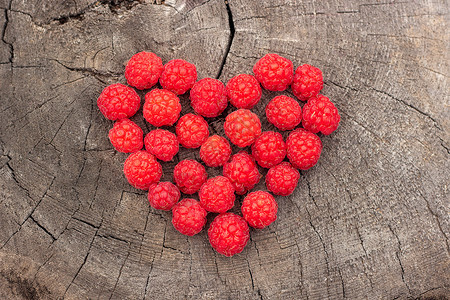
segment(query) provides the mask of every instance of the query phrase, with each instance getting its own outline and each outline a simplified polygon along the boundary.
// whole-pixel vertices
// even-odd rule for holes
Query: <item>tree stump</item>
[[[0,0],[2,37],[0,44],[1,99],[0,104],[0,299],[406,299],[410,298],[447,299],[450,292],[449,211],[449,22],[449,6],[445,1],[294,1],[280,0],[266,1],[210,0],[204,1],[98,0]],[[154,51],[165,61],[180,57],[197,65],[199,78],[214,77],[226,82],[234,75],[251,72],[256,60],[271,51],[293,60],[295,66],[308,63],[323,69],[325,81],[323,93],[334,101],[342,116],[340,128],[330,136],[322,136],[324,147],[320,161],[314,168],[302,173],[299,186],[292,196],[279,198],[278,221],[264,230],[251,230],[251,240],[243,252],[231,258],[219,255],[210,247],[205,230],[193,237],[182,236],[171,226],[171,214],[150,209],[145,193],[129,186],[121,171],[126,155],[113,150],[106,135],[113,124],[103,117],[96,106],[96,99],[105,85],[123,82],[124,63],[135,53],[144,50]],[[198,157],[198,151],[182,150],[174,161],[164,167],[164,180],[170,180],[172,167],[181,159]],[[264,116],[264,107],[273,96],[284,93],[265,92],[255,111],[261,116],[265,130],[271,129]],[[223,135],[222,116],[209,121],[211,131]],[[147,132],[152,129],[139,112],[133,119]],[[183,113],[191,112],[188,96],[182,96]],[[207,169],[211,176],[219,174],[221,169]],[[256,188],[265,189],[261,181]]]

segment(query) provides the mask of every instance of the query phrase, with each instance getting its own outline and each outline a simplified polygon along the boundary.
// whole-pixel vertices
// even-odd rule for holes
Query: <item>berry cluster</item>
[[[124,164],[124,176],[133,187],[148,191],[148,201],[153,208],[172,212],[172,224],[180,233],[191,236],[200,232],[206,224],[207,213],[218,213],[208,229],[209,242],[216,251],[226,256],[232,256],[243,251],[249,239],[249,226],[259,229],[266,227],[277,219],[278,205],[273,195],[286,196],[293,194],[300,178],[300,170],[307,170],[318,162],[322,149],[322,143],[317,133],[328,135],[335,131],[339,125],[340,117],[335,105],[326,97],[319,93],[323,87],[323,79],[321,69],[305,64],[296,69],[290,60],[275,54],[268,54],[257,61],[253,68],[254,75],[241,74],[234,77],[225,85],[217,79],[205,78],[197,81],[197,71],[195,65],[181,59],[172,60],[163,65],[161,57],[149,52],[141,52],[134,55],[125,66],[125,75],[128,85],[140,90],[147,90],[159,83],[162,89],[155,88],[146,93],[143,108],[143,115],[146,121],[156,127],[177,125],[171,131],[159,128],[144,134],[143,130],[130,119],[140,108],[141,99],[133,88],[119,83],[108,86],[102,92],[97,101],[99,109],[106,118],[116,121],[109,133],[111,143],[117,151],[130,154]],[[291,85],[292,92],[299,101],[308,101],[302,108],[297,100],[283,94],[273,98],[265,108],[267,121],[281,131],[290,131],[285,142],[281,133],[273,131],[262,131],[260,117],[251,110],[262,98],[262,87],[270,91],[284,91]],[[173,182],[160,182],[163,172],[160,162],[172,161],[178,152],[180,147],[192,149],[199,148],[199,155],[204,165],[196,160],[183,160],[178,162],[173,171]],[[226,116],[223,129],[226,136],[210,135],[208,122],[204,119],[221,116],[229,102],[237,109]],[[189,92],[191,105],[196,114],[189,113],[180,117],[182,107],[178,96]],[[261,179],[260,167],[268,169],[265,180],[267,191],[251,191]],[[246,195],[241,206],[242,217],[228,211],[235,205],[236,195]],[[223,167],[223,176],[208,178],[207,167]],[[240,148],[250,147],[251,154],[243,149],[234,154],[229,142]],[[198,193],[199,201],[188,196],[180,201],[181,193],[188,195]]]

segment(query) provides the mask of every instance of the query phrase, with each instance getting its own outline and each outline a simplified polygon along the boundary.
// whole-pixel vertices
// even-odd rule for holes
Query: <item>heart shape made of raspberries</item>
[[[128,182],[137,189],[148,190],[148,201],[154,209],[172,211],[172,224],[179,233],[191,236],[200,232],[205,227],[207,212],[218,213],[208,228],[208,239],[216,251],[226,256],[232,256],[243,251],[249,239],[249,226],[260,229],[276,221],[278,205],[273,195],[287,196],[293,193],[301,176],[298,170],[306,170],[316,165],[322,150],[322,143],[316,132],[328,135],[335,131],[339,125],[340,117],[335,105],[326,97],[318,93],[323,89],[323,76],[321,70],[308,64],[301,65],[295,70],[290,60],[276,54],[268,54],[257,61],[253,68],[254,75],[240,74],[229,80],[226,86],[218,79],[206,78],[197,81],[196,66],[182,59],[171,60],[164,66],[160,57],[150,52],[140,52],[131,57],[124,70],[128,86],[119,83],[110,85],[103,90],[97,101],[99,109],[106,118],[117,121],[109,132],[109,139],[116,150],[125,153],[131,153],[124,163],[123,171]],[[290,131],[285,142],[280,132],[262,131],[260,117],[250,110],[262,99],[262,88],[271,91],[285,91],[289,86],[297,99],[306,103],[302,108],[297,100],[285,95],[276,96],[264,107],[267,121],[281,131]],[[173,169],[173,182],[159,182],[163,174],[161,163],[172,161],[180,149],[180,145],[185,148],[194,149],[200,148],[199,155],[203,164],[196,160],[188,159],[179,161]],[[162,89],[155,88],[146,93],[143,108],[143,118],[155,127],[166,127],[152,130],[144,137],[143,130],[129,118],[136,114],[141,104],[140,96],[131,86],[139,90],[149,90],[159,82]],[[226,136],[210,135],[208,122],[204,119],[218,117],[227,107],[229,101],[236,109],[227,115],[223,127]],[[188,113],[180,117],[182,107],[178,95],[189,92],[191,105],[196,114]],[[251,191],[262,178],[259,167],[268,169],[265,179],[267,191]],[[235,205],[236,195],[246,195],[241,206],[242,217],[228,211]],[[223,168],[223,176],[208,178],[207,168]],[[186,197],[180,201],[181,193],[191,195],[198,192],[198,200]],[[251,154],[241,148],[251,147]],[[233,151],[229,141],[237,151]]]

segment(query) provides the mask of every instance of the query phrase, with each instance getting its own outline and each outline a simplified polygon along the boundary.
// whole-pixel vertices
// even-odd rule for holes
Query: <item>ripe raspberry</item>
[[[322,148],[322,142],[318,136],[302,128],[298,128],[290,133],[288,137],[286,142],[287,150],[287,156],[294,167],[302,170],[306,170],[310,168],[316,164],[320,157],[321,152]]]
[[[127,64],[125,68],[125,76],[129,85],[133,86],[140,90],[149,89],[157,83],[160,76],[164,69],[161,58],[159,58],[156,54],[149,52],[139,52],[131,57]]]
[[[291,130],[295,128],[301,122],[302,116],[302,111],[300,106],[298,102],[292,98],[287,96],[281,95],[272,99],[266,107],[266,112],[267,120],[281,130]]]
[[[198,191],[202,185],[206,182],[207,178],[207,174],[204,166],[195,160],[183,160],[176,165],[174,169],[174,180],[178,187],[183,193],[188,194],[192,194]]]
[[[256,78],[261,84],[265,89],[272,91],[282,91],[286,89],[292,82],[294,73],[293,64],[290,60],[280,56],[276,54],[267,54],[259,60],[253,67],[253,72]]]
[[[192,236],[200,232],[206,223],[206,219],[207,211],[201,207],[200,203],[195,199],[185,198],[175,205],[172,210],[172,223],[175,229],[181,233],[185,235]]]
[[[157,127],[167,125],[172,125],[178,120],[181,110],[181,105],[178,97],[173,93],[167,90],[161,89],[154,89],[145,95],[145,102],[143,108],[143,114],[145,119],[151,124]]]
[[[208,179],[205,184],[203,184],[199,192],[200,203],[206,210],[211,212],[222,213],[227,211],[233,207],[235,199],[234,188],[230,181],[226,177],[220,176]]]
[[[261,176],[255,163],[252,157],[245,151],[241,151],[233,156],[230,162],[225,164],[223,168],[223,175],[228,178],[233,185],[237,194],[241,195],[245,193],[250,190],[258,183]]]
[[[142,149],[143,145],[143,130],[135,123],[128,119],[122,119],[114,123],[113,128],[109,132],[109,138],[112,144],[117,151],[125,153],[129,153],[137,151]]]
[[[232,143],[240,147],[245,147],[251,145],[255,140],[261,133],[261,124],[260,120],[258,116],[247,109],[239,109],[231,113],[227,116],[225,121],[224,126],[225,133]]]
[[[144,140],[146,150],[157,158],[163,161],[171,161],[176,154],[178,153],[179,149],[179,144],[176,135],[166,130],[161,129],[157,129],[149,132],[146,136]]]
[[[152,185],[149,189],[148,198],[150,204],[153,208],[167,211],[172,209],[172,208],[178,201],[180,197],[180,191],[175,185],[170,182],[161,182],[156,185]]]
[[[270,168],[275,165],[279,164],[285,158],[286,154],[286,146],[282,136],[279,132],[268,131],[262,133],[255,141],[252,146],[252,155],[259,165],[265,168]]]
[[[299,171],[293,168],[291,164],[287,162],[282,162],[282,163],[269,169],[265,179],[266,185],[268,190],[276,195],[287,196],[293,193],[298,183],[300,176]]]
[[[296,69],[295,73],[291,87],[294,94],[299,100],[305,101],[311,97],[317,96],[320,91],[323,87],[323,76],[321,70],[313,66],[305,64]]]
[[[231,155],[232,150],[229,143],[226,139],[222,137],[217,135],[213,135],[208,138],[201,146],[200,151],[200,157],[205,164],[210,167],[216,167],[223,166],[229,159]]]
[[[322,95],[318,95],[317,97],[310,98],[307,103],[304,107],[302,124],[305,129],[314,133],[321,131],[324,135],[328,135],[335,131],[338,128],[340,120],[340,116],[337,109],[333,103],[326,97]]]
[[[191,105],[196,112],[200,115],[207,117],[216,117],[222,113],[227,106],[228,101],[224,84],[220,81],[216,79],[209,78],[205,78],[195,83],[190,92]]]
[[[277,219],[277,211],[278,207],[277,203],[274,198],[270,193],[263,191],[257,191],[249,193],[244,199],[241,209],[244,218],[248,223],[251,226],[258,229],[261,229],[269,225]]]
[[[229,80],[226,86],[227,95],[229,99],[231,104],[238,108],[242,108],[249,109],[253,108],[259,101],[261,97],[262,93],[261,88],[259,83],[254,76],[246,74],[241,74],[236,76]]]
[[[162,175],[162,168],[161,166],[153,155],[145,151],[141,150],[131,154],[126,160],[124,166],[124,173],[129,183],[136,188],[144,190],[148,190],[151,185],[158,182]]]
[[[97,104],[99,108],[102,113],[107,119],[114,120],[131,117],[137,112],[140,106],[140,98],[138,94],[131,88],[119,83],[108,86],[104,89],[97,100]]]
[[[190,113],[185,115],[180,118],[176,127],[176,134],[181,145],[186,148],[197,148],[201,146],[205,142],[209,135],[208,124],[201,116],[195,115]]]
[[[242,252],[248,241],[250,236],[249,233],[249,228],[247,222],[241,217],[232,213],[222,213],[213,220],[208,231],[208,235],[211,246],[219,253],[229,257]]]
[[[189,90],[193,86],[197,79],[197,73],[195,65],[181,59],[175,59],[170,61],[164,66],[164,70],[161,75],[160,79],[160,83],[163,88],[168,90],[178,95],[183,94]]]

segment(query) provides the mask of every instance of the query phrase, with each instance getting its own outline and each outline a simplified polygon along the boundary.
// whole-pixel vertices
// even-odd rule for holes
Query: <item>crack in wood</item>
[[[400,240],[398,236],[389,223],[388,226],[389,229],[396,239],[397,243],[397,247],[398,249],[395,254],[401,269],[401,278],[404,284],[408,290],[410,296],[411,295],[412,295],[411,289],[405,280],[405,271],[402,262],[400,258],[400,254],[402,253]]]
[[[218,79],[221,77],[223,70],[224,67],[232,45],[235,34],[235,27],[233,19],[233,17],[229,2],[228,0],[224,0],[227,12],[228,17],[229,27],[230,33],[227,45],[225,49],[224,55],[222,59],[221,66],[220,64],[219,70],[215,78]]]

